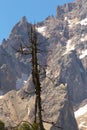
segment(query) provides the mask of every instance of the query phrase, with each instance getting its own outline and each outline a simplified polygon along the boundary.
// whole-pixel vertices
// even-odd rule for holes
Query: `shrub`
[[[38,125],[37,123],[33,123],[31,130],[39,130]]]
[[[38,124],[37,123],[33,123],[31,126],[29,123],[25,122],[21,124],[21,126],[16,130],[40,130],[38,128]]]
[[[5,130],[5,126],[4,121],[3,123],[0,119],[0,130]]]
[[[30,125],[27,123],[23,123],[20,128],[19,130],[31,130]]]

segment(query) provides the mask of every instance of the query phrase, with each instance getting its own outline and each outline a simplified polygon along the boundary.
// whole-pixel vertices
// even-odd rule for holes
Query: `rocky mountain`
[[[74,116],[73,106],[75,107],[85,99],[87,98],[87,12],[87,0],[76,0],[72,3],[68,3],[57,7],[56,12],[56,17],[50,16],[43,21],[35,25],[37,31],[38,41],[38,45],[41,50],[43,50],[38,56],[38,63],[45,67],[46,75],[41,81],[42,89],[42,105],[44,109],[43,118],[51,121],[55,122],[57,126],[61,126],[65,130],[77,130],[78,128]],[[3,119],[6,123],[7,126],[14,125],[22,120],[28,120],[32,122],[34,117],[33,118],[34,108],[34,104],[35,94],[28,94],[35,89],[32,84],[31,73],[31,55],[23,55],[15,51],[20,47],[20,43],[27,51],[27,46],[30,46],[28,34],[30,31],[32,24],[27,22],[25,15],[13,28],[7,40],[3,40],[0,46],[0,104],[0,119]],[[48,124],[44,124],[47,129],[55,130],[59,128]]]

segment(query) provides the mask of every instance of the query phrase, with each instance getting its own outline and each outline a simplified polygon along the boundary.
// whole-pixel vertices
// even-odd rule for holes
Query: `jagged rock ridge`
[[[73,106],[68,102],[72,102],[74,104],[81,102],[83,99],[87,98],[87,59],[86,61],[87,55],[87,45],[86,47],[87,39],[87,17],[86,13],[87,11],[86,7],[87,3],[85,0],[81,1],[77,0],[73,3],[66,4],[63,6],[57,7],[56,18],[52,17],[49,17],[42,22],[37,24],[36,26],[38,38],[38,43],[43,43],[40,47],[46,52],[44,53],[43,54],[43,59],[41,55],[39,55],[39,60],[40,64],[47,65],[46,71],[46,75],[52,79],[53,85],[51,83],[51,87],[53,87],[52,91],[51,92],[50,84],[46,78],[42,81],[42,87],[46,81],[46,86],[47,86],[46,90],[47,92],[50,88],[50,91],[49,97],[51,97],[51,93],[57,89],[55,88],[60,88],[61,84],[67,84],[68,99],[67,98],[68,103],[66,102],[64,98],[58,100],[61,100],[60,103],[63,101],[65,102],[65,106]],[[25,56],[21,55],[14,50],[13,48],[17,49],[20,45],[20,43],[24,46],[28,44],[30,44],[29,41],[28,36],[28,32],[31,26],[31,24],[27,22],[25,17],[23,17],[21,21],[16,24],[11,33],[7,41],[3,40],[2,44],[0,47],[0,82],[1,94],[4,93],[8,92],[10,90],[17,90],[17,88],[19,88],[23,87],[25,82],[29,84],[31,82],[26,81],[31,72],[30,56]],[[73,110],[71,109],[68,114],[67,112],[67,117],[62,120],[61,114],[60,113],[58,120],[60,120],[61,118],[60,124],[62,125],[64,124],[65,129],[77,130],[77,125],[73,125],[75,122],[73,114]],[[22,89],[19,94],[23,98],[27,100],[27,96],[24,90]],[[73,120],[72,125],[68,125],[63,123],[67,120],[68,115],[70,119]],[[67,110],[67,107],[64,107],[64,111],[66,114]],[[43,87],[44,96],[46,97],[45,91]],[[22,84],[18,84],[23,80],[24,80]],[[11,91],[15,94],[17,92]],[[62,107],[60,111],[63,111]],[[56,108],[57,112],[59,109]],[[69,122],[70,120],[68,120],[67,123]],[[55,110],[51,111],[54,112]]]

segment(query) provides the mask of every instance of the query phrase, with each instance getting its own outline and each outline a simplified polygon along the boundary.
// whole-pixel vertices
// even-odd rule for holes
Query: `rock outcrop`
[[[38,60],[39,64],[44,66],[40,68],[43,75],[43,70],[44,72],[44,76],[41,81],[42,87],[42,104],[44,108],[45,112],[43,115],[44,119],[51,120],[52,116],[55,123],[60,126],[65,130],[78,130],[75,120],[72,107],[72,104],[75,105],[80,102],[87,97],[87,12],[87,7],[86,9],[87,4],[86,0],[77,0],[72,3],[66,4],[62,6],[58,6],[56,13],[56,18],[52,16],[48,17],[43,22],[35,24],[36,32],[37,30],[38,42],[39,50],[43,50],[38,56]],[[17,49],[20,48],[20,45],[26,49],[30,47],[28,32],[30,34],[31,24],[27,22],[26,17],[23,17],[14,27],[11,32],[11,33],[6,41],[5,38],[0,46],[0,95],[6,94],[5,96],[1,96],[1,107],[0,109],[1,113],[0,117],[8,123],[14,126],[14,121],[17,121],[30,119],[33,120],[32,114],[34,113],[34,103],[33,103],[35,96],[28,93],[32,92],[30,90],[34,90],[34,86],[31,82],[31,55],[23,55],[17,52]],[[28,104],[32,104],[28,107],[29,111],[26,108]],[[52,130],[57,129],[52,126]],[[67,84],[67,89],[65,88],[65,84]],[[45,123],[46,127],[51,127],[47,125]],[[29,114],[30,118],[26,115]],[[13,90],[10,92],[8,91]],[[44,67],[45,71],[43,69]],[[32,88],[33,85],[33,89]]]
[[[62,84],[61,85],[57,87],[53,86],[53,83],[50,83],[50,82],[47,78],[45,82],[49,87],[43,85],[42,88],[43,91],[42,96],[42,103],[43,111],[42,116],[43,114],[43,120],[47,122],[54,122],[53,124],[45,123],[44,124],[45,128],[49,130],[55,130],[59,128],[57,127],[60,127],[65,130],[67,129],[67,130],[71,129],[72,130],[76,130],[78,129],[77,124],[75,120],[72,106],[68,98],[67,91],[67,86]],[[1,97],[0,98],[0,119],[4,121],[7,127],[10,126],[17,126],[15,125],[22,121],[26,121],[25,120],[30,122],[34,121],[34,106],[35,98],[34,94],[31,94],[31,92],[29,88],[30,87],[29,85],[27,89],[26,86],[23,89],[17,92],[15,91],[11,91],[9,92],[5,95]],[[30,94],[26,94],[30,92]],[[33,91],[33,88],[32,89]]]

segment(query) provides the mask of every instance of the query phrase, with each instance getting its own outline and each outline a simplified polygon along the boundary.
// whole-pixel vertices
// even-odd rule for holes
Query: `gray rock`
[[[75,120],[71,103],[74,105],[81,102],[83,99],[87,98],[87,35],[86,37],[87,29],[87,23],[86,19],[87,15],[87,0],[77,0],[73,3],[66,4],[62,6],[58,6],[56,12],[56,18],[51,16],[47,18],[42,22],[35,25],[37,30],[38,42],[39,49],[45,51],[40,53],[42,54],[38,54],[38,60],[39,64],[42,64],[43,68],[40,68],[42,74],[44,72],[44,76],[43,79],[41,76],[42,92],[42,100],[43,98],[42,104],[46,112],[44,115],[44,119],[48,119],[48,120],[52,119],[53,114],[53,121],[64,128],[66,130],[77,130],[77,126]],[[27,22],[26,17],[23,17],[14,27],[11,32],[8,39],[3,41],[0,47],[0,90],[1,94],[3,93],[7,93],[5,97],[0,101],[3,105],[4,113],[4,117],[1,113],[0,117],[6,121],[9,116],[9,123],[14,124],[14,121],[18,119],[19,121],[24,119],[28,120],[27,113],[28,110],[26,108],[29,103],[31,111],[30,113],[31,121],[33,121],[32,113],[34,115],[34,103],[32,103],[35,98],[34,94],[31,94],[31,90],[34,90],[34,87],[32,83],[32,79],[30,76],[32,69],[31,68],[31,55],[24,56],[20,54],[16,51],[20,46],[21,43],[23,47],[28,46],[29,48],[31,44],[30,44],[28,36],[28,31],[30,34],[31,24]],[[23,74],[29,75],[29,78],[26,83],[24,89],[22,83],[21,88],[18,92],[14,91],[8,92],[11,90],[16,90],[16,84],[18,79],[22,79]],[[12,118],[7,114],[10,109],[14,115],[11,114]],[[67,84],[67,89],[61,88]],[[52,126],[51,130],[57,129]],[[43,70],[44,67],[46,71],[45,72]],[[8,105],[5,110],[6,104]],[[20,107],[24,104],[23,108]],[[20,112],[19,117],[17,116]],[[7,101],[7,99],[10,100],[11,101]],[[19,106],[16,108],[17,104]],[[21,115],[22,111],[24,113]],[[5,99],[7,103],[5,103]],[[17,115],[16,113],[17,110]]]
[[[45,128],[49,130],[51,129],[54,130],[58,129],[58,127],[62,127],[64,130],[68,129],[67,130],[71,129],[72,130],[78,130],[78,128],[75,120],[73,111],[72,104],[70,104],[69,99],[67,93],[67,86],[65,86],[62,84],[59,86],[56,87],[56,89],[52,83],[50,84],[49,78],[45,80],[46,86],[42,86],[43,91],[42,96],[42,106],[43,110],[42,114],[43,116],[43,120],[47,122],[54,122],[52,127],[52,124],[48,124],[44,123]],[[34,121],[34,108],[35,96],[31,94],[26,97],[24,93],[21,93],[24,95],[24,99],[21,99],[20,92],[20,91],[23,92],[21,89],[19,92],[13,91],[9,92],[5,95],[0,98],[0,119],[2,119],[5,123],[7,127],[10,126],[14,126],[20,122],[24,120],[31,122]],[[24,90],[26,90],[26,87],[24,87]],[[50,87],[47,87],[47,83],[48,85]]]

